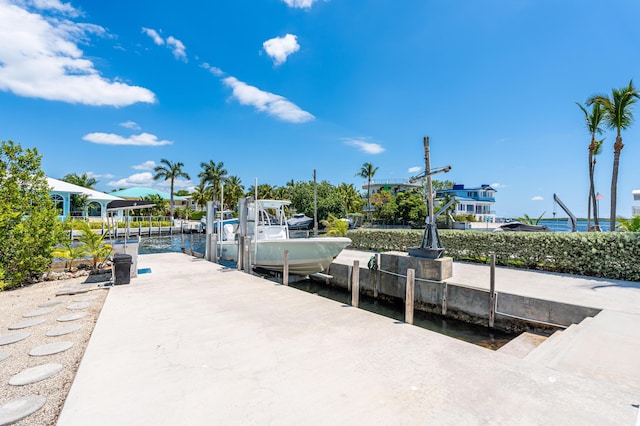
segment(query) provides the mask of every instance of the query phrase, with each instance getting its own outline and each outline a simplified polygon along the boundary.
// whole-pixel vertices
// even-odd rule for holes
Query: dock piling
[[[405,308],[405,322],[409,324],[413,324],[414,320],[414,305],[415,283],[415,269],[408,269],[407,272],[406,285]]]
[[[354,259],[352,277],[352,282],[351,291],[352,289],[351,297],[352,301],[351,305],[356,308],[358,308],[359,302],[359,261]]]
[[[495,253],[490,253],[490,282],[489,305],[489,327],[492,328],[494,327],[495,315]]]
[[[284,250],[284,254],[283,275],[283,284],[288,286],[289,276],[289,252],[288,250]]]

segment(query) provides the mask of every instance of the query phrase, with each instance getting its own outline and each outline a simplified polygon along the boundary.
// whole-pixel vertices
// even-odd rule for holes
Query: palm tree
[[[360,177],[364,179],[367,179],[368,183],[367,188],[367,196],[368,216],[368,220],[371,221],[371,206],[370,199],[371,193],[370,189],[371,181],[378,169],[378,167],[374,167],[371,163],[367,162],[362,165],[361,170],[354,176]]]
[[[89,177],[86,172],[81,175],[75,173],[71,173],[64,176],[61,180],[72,184],[91,189],[95,189],[94,186],[99,182],[93,177]]]
[[[200,177],[202,186],[209,185],[213,197],[214,205],[217,200],[218,192],[222,184],[226,182],[227,175],[227,171],[224,167],[224,162],[219,162],[216,164],[212,159],[207,163],[203,162],[199,165],[204,169],[197,175]]]
[[[194,187],[194,190],[192,194],[192,199],[195,204],[199,206],[205,206],[207,201],[212,200],[212,195],[210,190],[206,188],[202,185],[197,185],[199,186]]]
[[[616,130],[616,141],[614,145],[614,157],[611,187],[610,230],[615,229],[616,218],[617,188],[619,161],[621,151],[624,146],[622,142],[621,131],[629,128],[633,121],[632,106],[640,96],[639,92],[633,85],[632,79],[628,86],[618,89],[612,89],[612,94],[611,98],[605,95],[598,95],[591,97],[587,102],[587,106],[595,103],[600,104],[604,111],[604,118],[609,128]]]
[[[160,160],[161,165],[156,166],[154,169],[155,174],[153,178],[155,180],[163,179],[166,180],[170,180],[170,217],[173,218],[174,208],[174,183],[175,179],[182,177],[186,179],[190,179],[189,175],[181,169],[185,166],[182,162],[173,163],[165,159]]]
[[[590,184],[588,204],[588,218],[587,229],[591,229],[591,210],[593,207],[594,219],[594,225],[595,229],[599,229],[597,204],[594,181],[594,174],[596,162],[596,155],[598,155],[603,140],[596,140],[596,135],[603,133],[600,124],[604,117],[604,112],[600,103],[594,103],[590,112],[583,106],[579,102],[575,102],[584,114],[586,126],[591,136],[591,141],[588,148],[589,153],[588,157],[589,177]]]
[[[345,213],[354,213],[360,210],[362,202],[361,203],[362,198],[353,184],[340,183],[337,188],[337,192],[344,203]]]
[[[238,199],[243,197],[245,188],[241,181],[240,177],[233,175],[227,178],[224,185],[225,199],[225,203],[230,209],[234,210],[237,205]]]

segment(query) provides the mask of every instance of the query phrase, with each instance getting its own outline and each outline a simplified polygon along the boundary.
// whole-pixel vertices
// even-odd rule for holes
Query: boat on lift
[[[254,267],[282,273],[284,265],[284,252],[288,251],[289,274],[308,275],[327,271],[334,258],[352,242],[349,238],[336,237],[290,238],[285,213],[285,207],[289,205],[291,201],[281,200],[258,200],[247,203],[246,224],[245,235],[251,239],[251,262]],[[225,224],[218,242],[218,252],[221,259],[234,262],[238,262],[238,248],[237,229],[231,224]]]

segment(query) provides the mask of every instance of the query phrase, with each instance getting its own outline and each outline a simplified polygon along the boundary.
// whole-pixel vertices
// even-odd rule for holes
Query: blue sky
[[[153,186],[166,190],[168,183],[151,181],[152,167],[163,158],[183,162],[192,179],[175,183],[178,189],[197,185],[200,162],[220,161],[248,187],[255,181],[279,186],[290,180],[310,180],[315,168],[319,179],[363,185],[354,175],[366,161],[379,167],[375,179],[406,179],[423,168],[422,137],[430,135],[432,166],[452,165],[451,173],[439,176],[469,186],[492,183],[497,189],[496,211],[499,216],[552,215],[554,191],[577,215],[586,216],[588,134],[576,102],[627,84],[632,77],[640,85],[640,5],[637,1],[545,0],[432,1],[352,0],[153,1],[65,2],[58,0],[0,0],[0,140],[12,139],[43,154],[43,169],[57,179],[68,173],[89,173],[98,179],[97,189],[105,191],[132,186]],[[624,133],[618,189],[618,215],[630,216],[633,189],[640,189],[640,122]],[[602,216],[608,215],[614,133],[609,131],[596,170],[597,190],[605,195],[600,207]]]

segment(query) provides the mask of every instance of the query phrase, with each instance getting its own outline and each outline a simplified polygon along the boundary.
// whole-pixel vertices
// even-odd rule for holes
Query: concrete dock
[[[492,351],[320,297],[181,254],[171,253],[139,256],[139,268],[151,268],[151,273],[141,274],[128,285],[114,287],[110,290],[57,425],[115,425],[304,424],[528,424],[635,425],[640,401],[640,341],[639,288],[633,285],[600,284],[577,291],[574,286],[547,287],[547,274],[540,274],[534,282],[552,297],[571,298],[567,294],[583,291],[585,300],[604,311],[591,321],[595,326],[592,338],[579,338],[589,329],[581,328],[557,352],[534,354],[528,359]],[[593,371],[588,362],[575,365],[573,360],[585,356],[624,359],[616,368]],[[481,270],[469,270],[475,284],[482,285]],[[613,349],[602,351],[602,339],[614,338]],[[454,277],[464,275],[455,264]],[[345,252],[345,257],[369,255]]]

